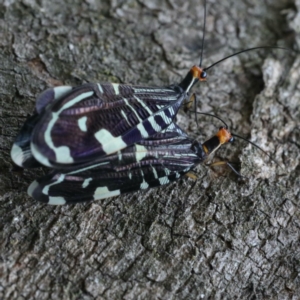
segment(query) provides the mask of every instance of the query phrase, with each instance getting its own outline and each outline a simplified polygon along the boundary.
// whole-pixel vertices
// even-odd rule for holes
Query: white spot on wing
[[[164,168],[164,171],[166,175],[168,175],[172,172],[167,168]]]
[[[95,191],[94,196],[94,200],[98,200],[111,197],[120,195],[120,190],[109,191],[107,187],[98,187]]]
[[[24,157],[22,148],[17,145],[14,143],[11,150],[11,157],[15,164],[16,164],[21,167],[23,166]]]
[[[136,151],[136,161],[138,162],[142,160],[142,159],[146,157],[147,153],[147,149],[143,146],[138,144],[135,145]]]
[[[142,178],[143,178],[143,181],[140,185],[140,189],[145,189],[149,188],[149,184],[145,181],[144,176],[144,174],[142,170],[140,170]]]
[[[102,88],[101,84],[98,83],[98,85],[97,83],[98,89],[100,93],[104,93]]]
[[[55,147],[56,159],[57,157],[56,161],[59,163],[70,164],[74,162],[74,161],[70,153],[70,148],[66,146]]]
[[[115,95],[119,95],[119,84],[113,83],[112,84],[113,88],[115,93]]]
[[[127,145],[122,139],[121,136],[115,137],[107,130],[106,129],[102,129],[95,133],[95,137],[102,146],[103,150],[106,154],[110,154],[120,150],[128,146]]]
[[[81,131],[86,132],[87,130],[87,126],[86,121],[87,123],[87,118],[88,117],[84,116],[79,119],[78,120],[78,125]]]
[[[89,184],[91,180],[92,182],[92,178],[88,178],[86,179],[85,179],[82,185],[82,188],[86,188]]]
[[[149,136],[148,132],[146,131],[144,125],[141,123],[140,122],[137,126],[137,128],[140,132],[141,136],[144,138],[148,138]]]
[[[156,169],[152,166],[151,165],[153,173],[156,180],[158,177],[158,175]]]
[[[140,189],[145,189],[149,188],[149,185],[144,179],[140,186]]]
[[[72,90],[72,87],[70,86],[57,86],[59,87],[55,87],[53,88],[54,94],[54,99],[58,99],[65,95]]]
[[[170,182],[167,176],[159,178],[159,181],[161,185],[164,185],[169,183]]]
[[[66,200],[62,197],[61,196],[57,196],[53,197],[51,196],[50,195],[48,204],[53,205],[62,205],[66,204]]]

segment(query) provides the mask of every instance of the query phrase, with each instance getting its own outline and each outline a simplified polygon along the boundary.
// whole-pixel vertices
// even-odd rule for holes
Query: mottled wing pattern
[[[186,94],[180,87],[156,88],[106,83],[102,84],[87,84],[69,90],[55,96],[57,88],[53,89],[51,96],[49,91],[41,95],[37,104],[37,110],[42,116],[33,131],[31,142],[31,151],[35,158],[44,165],[52,167],[56,165],[83,163],[94,159],[98,157],[111,154],[150,137],[161,131],[171,124]],[[51,102],[51,98],[57,100]]]
[[[202,161],[205,155],[203,152],[196,153],[193,146],[196,143],[191,139],[176,125],[172,124],[168,129],[149,140],[143,140],[143,144],[136,144],[114,154],[99,158],[91,163],[82,165],[81,167],[63,171],[57,170],[33,182],[28,189],[28,194],[38,201],[56,205],[63,204],[68,204],[106,198],[122,194],[164,185],[176,180],[193,168]]]

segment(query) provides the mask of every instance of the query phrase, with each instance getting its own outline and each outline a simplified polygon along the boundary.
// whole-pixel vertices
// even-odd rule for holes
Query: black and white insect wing
[[[11,157],[15,164],[21,167],[25,168],[29,168],[38,167],[42,165],[36,160],[32,154],[31,149],[31,140],[32,132],[35,126],[38,122],[41,115],[35,114],[29,117],[25,122],[22,127],[17,137],[16,138],[11,150]]]
[[[41,165],[34,157],[31,151],[31,143],[32,133],[35,127],[40,120],[47,106],[51,104],[55,101],[59,99],[72,90],[72,86],[58,86],[60,87],[50,88],[45,91],[37,98],[36,103],[35,113],[31,116],[27,118],[21,129],[18,134],[13,144],[11,151],[11,157],[15,164],[21,167],[26,168],[31,168],[40,167]]]
[[[171,124],[182,102],[186,95],[170,88],[148,88],[106,83],[108,84],[87,84],[73,89],[66,95],[45,109],[41,119],[34,129],[31,144],[31,150],[36,159],[44,165],[49,166],[64,164],[74,164],[92,160],[97,157],[111,154],[149,137],[159,132]]]
[[[160,143],[145,145],[136,144],[116,153],[102,158],[85,165],[78,169],[74,169],[64,173],[57,170],[33,182],[28,189],[28,194],[37,200],[46,203],[55,205],[76,203],[86,201],[97,200],[135,191],[143,190],[164,185],[176,180],[189,171],[202,161],[205,155],[203,151],[196,153],[193,147],[194,141],[184,135],[180,136],[175,134],[171,137],[166,137],[170,134],[170,130],[166,135],[160,133],[161,136]],[[175,124],[174,130],[179,130]],[[158,142],[157,138],[152,140]]]
[[[42,114],[47,107],[47,106],[52,104],[56,101],[67,95],[69,93],[74,89],[72,86],[57,86],[59,87],[49,88],[44,91],[37,97],[35,109],[38,114]]]

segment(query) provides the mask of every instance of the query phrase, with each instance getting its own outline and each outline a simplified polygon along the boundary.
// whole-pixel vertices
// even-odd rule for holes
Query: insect
[[[15,164],[25,168],[36,166],[38,162],[46,167],[59,168],[69,165],[73,166],[88,162],[103,156],[109,155],[157,134],[169,126],[174,120],[178,111],[184,100],[189,98],[189,91],[197,82],[206,80],[206,71],[221,62],[230,57],[244,52],[269,47],[254,47],[236,53],[224,58],[204,69],[199,66],[193,66],[181,83],[165,87],[147,87],[108,83],[96,84],[90,83],[78,87],[64,86],[47,89],[36,100],[36,113],[26,121],[15,141],[11,150],[11,157]]]
[[[200,163],[204,162],[207,158],[223,144],[234,141],[226,127],[221,127],[217,134],[202,144],[192,139],[183,131],[176,124],[172,123],[168,128],[149,139],[143,140],[139,143],[107,156],[101,157],[89,163],[81,165],[79,168],[71,168],[67,171],[65,170],[55,170],[43,177],[33,182],[28,189],[28,194],[38,201],[54,205],[71,204],[84,201],[97,200],[135,191],[143,190],[168,184],[178,179],[190,171]]]
[[[34,159],[43,165],[48,167],[57,168],[66,165],[79,165],[90,161],[102,156],[109,155],[150,137],[163,130],[173,122],[180,107],[184,101],[189,98],[189,93],[192,87],[199,81],[206,81],[207,71],[224,60],[244,52],[264,48],[283,48],[277,47],[255,47],[240,51],[226,57],[206,68],[202,68],[202,50],[199,66],[193,66],[181,82],[165,87],[134,86],[125,84],[105,83],[89,83],[78,87],[64,86],[51,88],[42,93],[36,100],[36,116],[29,122],[34,123],[30,138],[30,161]],[[12,160],[21,167],[29,167],[27,162],[29,151],[23,149],[29,138],[23,126],[12,148],[11,153]],[[204,33],[202,45],[204,45]]]
[[[165,184],[177,179],[203,161],[222,144],[231,141],[228,134],[225,139],[219,131],[217,138],[206,141],[196,149],[194,140],[188,137],[174,122],[177,112],[184,101],[188,99],[191,88],[199,81],[205,81],[209,69],[232,56],[245,52],[263,48],[285,48],[275,47],[255,47],[240,51],[226,57],[206,68],[201,68],[204,39],[203,35],[201,56],[199,66],[193,66],[180,83],[164,87],[153,87],[108,83],[89,83],[78,87],[64,86],[51,88],[43,92],[37,99],[34,115],[26,121],[16,139],[11,151],[12,160],[19,166],[27,168],[37,167],[42,165],[54,169],[52,173],[34,182],[29,189],[29,194],[41,201],[58,204],[102,198],[127,192]],[[77,193],[74,199],[65,193]],[[65,192],[71,185],[73,191]],[[158,179],[168,177],[165,181]],[[167,170],[173,170],[169,175]],[[227,132],[227,128],[222,128]]]
[[[150,137],[168,127],[173,121],[182,103],[187,97],[188,92],[195,82],[199,80],[204,80],[205,74],[199,67],[193,67],[183,81],[178,85],[163,88],[145,87],[106,83],[102,84],[87,84],[74,88],[66,86],[47,90],[37,99],[36,106],[37,116],[29,122],[34,123],[30,139],[30,154],[41,164],[48,167],[57,167],[69,164],[75,165],[85,163],[99,157],[109,155]],[[24,152],[23,146],[29,138],[26,132],[22,129],[11,150],[11,157],[18,166],[26,166],[29,152]]]

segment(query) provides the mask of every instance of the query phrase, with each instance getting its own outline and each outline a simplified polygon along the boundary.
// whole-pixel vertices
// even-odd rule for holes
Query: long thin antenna
[[[246,52],[259,49],[279,49],[292,51],[294,51],[288,48],[282,47],[260,46],[261,47],[259,47],[255,47],[242,50],[228,56],[214,63],[208,67],[207,67],[202,70],[206,71],[213,67],[214,66],[222,62],[227,59],[240,54]]]
[[[198,112],[194,111],[193,113],[198,114],[205,115],[216,118],[217,119],[221,121],[224,125],[226,129],[228,129],[228,125],[226,124],[224,120],[217,116],[212,114],[202,112]],[[192,112],[191,109],[190,112]]]
[[[202,60],[204,48],[205,33],[206,23],[206,0],[204,0],[204,18],[203,33],[202,40],[201,53],[199,66],[201,69],[202,64]]]
[[[231,133],[231,135],[241,139],[245,141],[254,146],[263,152],[264,154],[270,158],[270,160],[271,160],[279,166],[278,162],[272,158],[269,154],[260,147],[254,143],[250,141],[243,137],[236,134]]]

